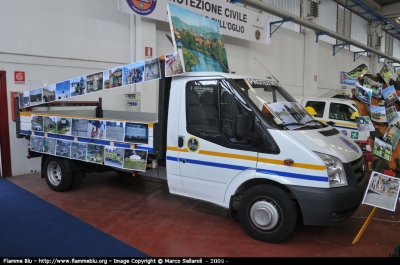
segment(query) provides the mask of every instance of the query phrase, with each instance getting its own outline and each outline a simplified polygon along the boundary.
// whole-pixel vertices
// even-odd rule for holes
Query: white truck
[[[239,219],[245,231],[254,239],[274,243],[283,241],[292,233],[298,221],[306,225],[331,225],[349,218],[359,207],[368,182],[368,174],[364,157],[359,147],[349,138],[330,126],[316,121],[306,122],[295,130],[296,124],[281,123],[272,112],[264,111],[267,102],[259,99],[267,97],[270,103],[296,101],[278,84],[264,78],[251,78],[234,74],[213,72],[189,73],[172,77],[164,77],[164,61],[161,61],[162,77],[159,81],[159,106],[157,115],[149,117],[142,113],[102,111],[99,107],[93,117],[132,119],[151,123],[153,141],[148,147],[150,160],[159,162],[157,168],[147,170],[146,174],[161,175],[165,172],[170,193],[213,203],[229,210],[230,219]],[[46,179],[50,188],[57,191],[65,191],[79,185],[86,171],[111,169],[105,166],[31,151],[29,157],[42,156],[42,177]],[[17,127],[19,137],[32,137],[32,132]],[[298,108],[296,112],[305,115],[304,109]],[[83,141],[83,138],[75,137],[73,141]],[[288,115],[284,110],[280,115]]]

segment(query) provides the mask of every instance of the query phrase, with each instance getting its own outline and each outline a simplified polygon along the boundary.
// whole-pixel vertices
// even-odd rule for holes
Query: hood
[[[353,161],[359,158],[363,155],[362,151],[359,146],[348,137],[340,133],[333,135],[329,133],[334,128],[330,127],[325,129],[319,130],[304,130],[288,131],[288,133],[311,150],[317,152],[326,154],[331,155],[340,159],[344,163]]]

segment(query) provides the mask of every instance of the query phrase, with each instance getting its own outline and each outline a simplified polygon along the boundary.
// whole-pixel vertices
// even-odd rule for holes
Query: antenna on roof
[[[276,79],[278,78],[276,78],[271,74],[273,73],[270,73],[266,67],[262,64],[261,63],[258,59],[254,57],[255,60],[269,73],[275,80],[275,81],[279,83],[280,82]]]

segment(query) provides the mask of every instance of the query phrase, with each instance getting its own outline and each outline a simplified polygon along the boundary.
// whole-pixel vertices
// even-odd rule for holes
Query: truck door
[[[237,114],[246,114],[254,116],[250,108],[245,106],[236,99],[237,93],[227,80],[205,79],[201,79],[193,81],[188,81],[185,86],[185,97],[181,99],[178,135],[178,154],[179,164],[185,195],[191,197],[217,203],[229,203],[224,201],[227,186],[233,179],[239,175],[247,174],[249,178],[254,177],[257,160],[257,149],[246,142],[237,142],[233,136],[234,119]]]

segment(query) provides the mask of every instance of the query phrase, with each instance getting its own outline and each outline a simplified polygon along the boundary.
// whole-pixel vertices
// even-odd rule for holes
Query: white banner
[[[168,22],[167,7],[167,3],[170,2],[209,18],[220,23],[221,31],[224,36],[230,36],[256,42],[266,44],[270,44],[270,28],[269,30],[270,15],[265,13],[261,14],[227,2],[224,0],[118,0],[118,10],[125,13],[143,16],[154,19]]]

